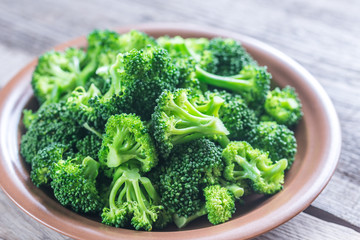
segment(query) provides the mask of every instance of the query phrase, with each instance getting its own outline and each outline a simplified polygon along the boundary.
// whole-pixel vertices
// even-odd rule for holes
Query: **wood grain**
[[[339,115],[342,131],[342,150],[338,167],[330,183],[311,206],[329,213],[358,228],[360,227],[360,195],[359,191],[360,179],[360,150],[359,146],[360,132],[359,124],[360,120],[360,60],[360,25],[360,2],[355,0],[340,1],[336,0],[293,0],[289,1],[271,0],[226,0],[220,1],[210,0],[206,1],[194,0],[175,1],[145,0],[101,1],[97,0],[79,1],[64,0],[60,1],[41,0],[37,1],[14,0],[2,0],[0,10],[0,87],[24,65],[32,58],[38,56],[55,45],[80,35],[85,35],[94,28],[113,28],[124,25],[155,21],[184,22],[219,27],[254,37],[275,47],[296,60],[315,76],[330,96]],[[341,226],[316,217],[316,213],[310,210],[297,216],[289,222],[258,238],[259,239],[360,239],[359,234],[350,228]],[[48,239],[67,239],[38,223],[23,213],[1,192],[0,197],[0,238],[9,239]],[[25,224],[27,230],[19,231],[18,223]]]

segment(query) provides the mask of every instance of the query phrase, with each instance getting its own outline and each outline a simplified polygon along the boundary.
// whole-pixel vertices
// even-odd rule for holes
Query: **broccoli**
[[[219,91],[215,90],[215,91],[205,93],[205,99],[208,99],[214,96],[218,96],[225,100],[219,111],[219,117],[231,134],[227,135],[230,140],[247,140],[251,137],[252,129],[256,127],[258,120],[254,111],[248,107],[244,100],[240,95],[236,94],[232,94],[225,91]]]
[[[156,104],[156,100],[163,90],[174,90],[179,80],[179,71],[172,63],[167,52],[163,49],[149,46],[140,50],[132,50],[127,53],[118,55],[114,64],[110,67],[111,85],[109,89],[99,101],[104,107],[100,108],[103,116],[107,117],[106,112],[108,112],[108,116],[123,112],[126,113],[135,113],[142,117],[143,120],[149,120]]]
[[[205,203],[205,207],[207,211],[208,216],[208,220],[214,225],[222,223],[228,221],[232,216],[235,211],[235,198],[233,194],[226,188],[219,185],[212,185],[204,188]]]
[[[79,49],[70,48],[62,52],[50,51],[39,57],[38,63],[32,77],[31,83],[36,97],[41,104],[45,102],[51,103],[52,102],[58,102],[63,99],[66,99],[69,93],[71,93],[75,87],[84,85],[88,77],[81,67],[81,65],[85,58],[85,52]]]
[[[93,98],[101,95],[100,91],[92,84],[87,91],[81,86],[76,88],[71,94],[66,103],[69,110],[69,115],[76,121],[81,125],[87,124],[91,126],[95,126],[101,128],[104,123],[98,118],[97,113],[94,108],[90,105],[89,100]]]
[[[288,163],[288,169],[290,168],[294,160],[297,149],[297,145],[295,137],[293,131],[289,129],[284,125],[277,124],[276,122],[260,122],[252,131],[252,138],[248,140],[251,145],[264,151],[269,153],[269,156],[273,163],[283,158],[287,159]]]
[[[96,213],[100,212],[104,205],[96,187],[96,178],[98,174],[99,163],[90,157],[82,157],[78,156],[74,158],[69,158],[66,160],[60,159],[52,165],[50,176],[52,178],[51,185],[54,192],[54,195],[59,202],[64,206],[71,207],[74,211],[79,212],[87,213],[89,212]]]
[[[115,62],[116,56],[120,53],[125,53],[131,50],[135,49],[139,50],[149,45],[156,46],[157,44],[155,40],[151,37],[144,33],[139,31],[133,30],[127,33],[121,34],[112,31],[106,30],[95,30],[88,35],[87,63],[89,65],[96,65],[96,74],[106,79],[109,77],[109,69],[111,65]]]
[[[102,143],[101,148],[98,154],[100,163],[108,168],[112,169],[109,171],[108,176],[111,177],[113,169],[123,164],[130,164],[139,168],[141,171],[146,172],[156,165],[158,161],[156,150],[151,138],[146,127],[144,125],[140,118],[133,114],[123,114],[119,115],[115,115],[111,116],[106,124],[105,134]]]
[[[140,175],[137,168],[131,168],[120,166],[114,174],[114,178],[109,198],[109,207],[105,207],[101,215],[103,224],[104,223],[111,226],[122,227],[128,227],[131,225],[137,230],[142,230],[151,231],[157,221],[162,221],[162,226],[165,225],[164,219],[161,219],[164,208],[160,203],[160,197],[149,179]]]
[[[254,108],[260,106],[262,106],[265,101],[266,95],[270,88],[270,83],[271,75],[267,71],[265,67],[260,67],[252,65],[247,65],[242,68],[238,75],[228,76],[222,76],[213,74],[206,71],[198,67],[197,66],[196,72],[196,76],[200,81],[211,85],[217,87],[223,88],[239,94],[241,95],[249,106]]]
[[[165,162],[163,173],[160,175],[159,186],[159,192],[162,198],[161,201],[164,205],[173,215],[175,223],[180,227],[196,217],[203,215],[199,213],[204,212],[205,201],[202,190],[206,186],[220,183],[219,179],[222,175],[223,163],[221,157],[221,149],[208,139],[201,138],[187,143],[176,146],[169,157],[169,161]]]
[[[25,128],[28,129],[33,121],[33,120],[36,119],[36,115],[37,116],[36,112],[32,112],[34,111],[30,109],[24,109],[23,112],[23,123]]]
[[[90,133],[83,138],[77,141],[75,146],[78,154],[85,156],[89,156],[94,159],[97,160],[98,160],[98,152],[100,151],[102,142],[102,137],[101,139],[98,135],[91,133]]]
[[[53,163],[57,162],[58,160],[63,158],[66,148],[64,145],[53,143],[40,150],[36,155],[31,164],[32,168],[31,167],[30,177],[32,181],[37,187],[49,185],[51,181],[50,174],[52,167]]]
[[[218,111],[224,101],[223,99],[216,97],[210,99],[208,104],[199,111],[196,106],[189,101],[188,97],[191,93],[185,89],[179,89],[173,92],[167,91],[163,92],[157,101],[157,105],[152,116],[152,122],[153,134],[159,150],[163,157],[167,157],[174,145],[188,142],[205,136],[220,135],[225,135],[230,134],[218,117]]]
[[[216,75],[225,76],[232,76],[238,74],[243,67],[251,64],[256,65],[256,62],[252,58],[245,50],[240,43],[232,39],[214,38],[210,40],[208,45],[205,49],[201,62],[201,68],[208,72]]]
[[[110,78],[104,78],[100,76],[96,75],[92,77],[91,77],[86,83],[84,87],[86,91],[93,85],[100,91],[101,95],[105,93],[109,90],[111,82],[110,83]]]
[[[42,105],[36,114],[37,116],[32,122],[28,130],[21,138],[21,147],[20,152],[27,162],[31,163],[37,154],[38,151],[53,143],[57,143],[65,145],[69,152],[76,152],[75,146],[77,141],[87,134],[87,130],[80,125],[69,116],[69,110],[65,102],[61,101],[62,102]]]
[[[244,141],[238,142],[234,141],[229,143],[227,147],[223,150],[222,155],[224,159],[225,168],[224,173],[224,177],[230,181],[236,182],[239,181],[248,180],[256,193],[273,194],[281,190],[284,179],[284,171],[287,166],[287,159],[282,159],[273,164],[271,160],[266,153],[263,152],[258,149],[254,149],[250,144]]]
[[[280,124],[287,125],[285,126],[291,127],[295,126],[301,118],[303,114],[301,108],[301,103],[296,93],[294,88],[289,86],[284,87],[286,88],[281,89],[277,87],[273,90],[268,92],[265,102],[264,106],[266,114],[262,119],[269,121],[275,121]]]

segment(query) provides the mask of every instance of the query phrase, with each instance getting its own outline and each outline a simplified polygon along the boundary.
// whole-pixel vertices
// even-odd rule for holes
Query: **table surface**
[[[334,104],[340,119],[342,131],[342,150],[339,163],[334,175],[328,185],[311,206],[288,222],[256,239],[360,239],[360,150],[359,146],[360,98],[360,39],[360,2],[355,0],[293,0],[289,1],[271,0],[228,0],[220,1],[212,0],[202,1],[198,0],[174,1],[147,0],[99,1],[95,0],[79,1],[64,0],[60,1],[40,0],[36,1],[16,0],[0,0],[0,88],[18,71],[27,63],[55,45],[81,35],[85,35],[95,28],[114,28],[128,24],[155,22],[182,22],[222,28],[253,37],[271,45],[293,58],[311,72],[326,90]],[[0,190],[0,239],[68,239],[68,238],[42,225],[24,213]]]

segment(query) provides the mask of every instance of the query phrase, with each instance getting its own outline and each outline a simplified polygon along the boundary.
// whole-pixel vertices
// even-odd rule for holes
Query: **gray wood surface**
[[[334,103],[341,122],[343,142],[339,165],[330,183],[308,209],[283,225],[257,238],[261,240],[266,239],[360,239],[360,151],[359,144],[360,130],[359,126],[360,118],[360,39],[360,2],[356,0],[293,0],[289,1],[271,0],[226,0],[220,1],[212,0],[202,1],[198,0],[172,1],[148,0],[102,1],[98,0],[78,1],[64,0],[60,1],[40,0],[36,1],[16,0],[0,0],[0,87],[29,61],[55,45],[81,35],[85,35],[94,28],[113,28],[129,24],[152,22],[184,22],[218,27],[254,37],[273,46],[296,60],[313,74],[325,89]],[[35,221],[24,213],[0,190],[0,239],[69,239]]]

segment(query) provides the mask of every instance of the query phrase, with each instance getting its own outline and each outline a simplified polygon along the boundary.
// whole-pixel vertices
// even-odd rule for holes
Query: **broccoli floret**
[[[269,153],[269,156],[273,163],[274,163],[283,158],[287,159],[288,163],[288,169],[290,168],[294,160],[297,149],[297,145],[295,136],[293,131],[289,129],[284,125],[277,124],[276,122],[260,122],[253,130],[252,137],[248,142],[253,146]]]
[[[229,143],[227,147],[223,151],[222,155],[224,159],[225,164],[224,177],[230,181],[236,182],[237,181],[246,179],[250,180],[253,190],[258,193],[269,194],[273,194],[281,190],[284,179],[284,171],[287,166],[287,159],[282,159],[273,164],[271,160],[266,153],[263,152],[258,149],[254,149],[250,144],[244,141],[240,142],[233,141]]]
[[[43,185],[49,185],[51,181],[50,174],[53,163],[57,162],[58,160],[63,158],[64,152],[66,148],[64,145],[53,143],[38,152],[35,157],[32,161],[31,164],[31,168],[30,177],[33,183],[38,187],[42,186]]]
[[[302,107],[300,100],[294,88],[289,86],[284,87],[286,88],[281,89],[277,87],[273,90],[268,92],[264,106],[266,114],[263,118],[263,120],[272,121],[276,121],[277,123],[285,125],[289,127],[296,125],[301,118],[303,114],[301,109]]]
[[[102,142],[102,138],[99,137],[99,136],[92,133],[87,134],[84,138],[80,139],[76,142],[76,145],[77,153],[84,156],[89,156],[94,159],[97,160],[98,158],[98,152],[100,151]]]
[[[84,158],[79,156],[74,158],[69,158],[66,160],[61,159],[54,163],[52,167],[50,176],[52,179],[51,186],[54,191],[54,195],[59,202],[64,206],[72,208],[75,212],[85,212],[83,213],[91,212],[96,213],[100,212],[103,207],[103,203],[96,186],[96,178],[98,174],[99,163],[90,157],[86,157]]]
[[[203,55],[201,63],[201,67],[208,72],[218,75],[223,76],[230,76],[238,74],[243,67],[251,64],[256,65],[256,62],[252,58],[246,51],[239,42],[232,39],[215,38],[210,40],[208,45],[205,49],[205,53]]]
[[[208,72],[201,68],[197,67],[196,72],[196,76],[200,81],[211,85],[229,90],[242,96],[249,106],[254,108],[263,105],[265,101],[266,96],[270,88],[270,83],[271,75],[267,72],[265,67],[260,67],[252,65],[244,66],[238,75],[230,76],[222,76],[213,74]]]
[[[226,188],[219,185],[214,185],[206,187],[203,191],[204,191],[205,201],[206,202],[205,207],[207,211],[208,216],[208,220],[214,225],[222,223],[228,221],[232,216],[235,211],[235,198],[233,194]]]
[[[83,137],[88,132],[84,128],[71,118],[69,116],[69,111],[65,102],[61,101],[62,102],[42,105],[36,114],[37,116],[32,122],[28,130],[21,138],[21,154],[27,162],[31,163],[38,151],[53,143],[59,143],[65,145],[69,151],[76,152],[75,146],[77,141]]]
[[[139,117],[133,114],[123,114],[119,115],[115,115],[111,116],[106,124],[105,134],[103,138],[102,145],[98,156],[101,163],[108,168],[113,169],[107,174],[111,178],[112,170],[117,167],[124,164],[129,164],[137,166],[141,171],[146,172],[156,165],[158,161],[156,150],[148,131]]]
[[[24,109],[23,112],[23,123],[26,129],[28,129],[33,121],[35,118],[36,120],[37,113],[32,111],[31,109]]]
[[[140,175],[137,168],[132,169],[122,166],[117,169],[114,175],[114,178],[109,198],[109,207],[105,207],[101,216],[102,218],[102,222],[108,225],[118,227],[128,227],[131,225],[137,230],[142,230],[151,231],[156,222],[160,219],[161,213],[164,208],[160,203],[160,198],[154,187],[149,179]],[[165,219],[161,219],[163,225]]]
[[[111,115],[123,112],[128,113],[135,113],[142,117],[143,120],[149,120],[156,104],[156,100],[163,90],[174,90],[179,81],[179,71],[172,63],[166,50],[159,48],[149,46],[140,50],[132,50],[127,53],[118,55],[115,63],[110,67],[111,85],[109,91],[105,93],[102,99],[100,99],[100,104],[105,103],[106,109],[101,111],[106,113],[107,110],[109,115]]]
[[[106,93],[109,90],[110,86],[110,79],[108,78],[104,78],[100,76],[93,76],[87,81],[84,87],[87,92],[92,85],[96,85],[95,86],[100,92],[102,94]]]
[[[202,189],[209,185],[217,184],[222,174],[223,164],[221,157],[221,149],[208,139],[201,138],[175,147],[168,159],[165,163],[163,172],[160,176],[159,187],[159,192],[162,198],[161,201],[164,205],[173,215],[175,223],[180,227],[191,220],[202,215],[203,209],[205,204],[205,200],[203,194]]]
[[[34,72],[31,83],[34,91],[34,94],[40,103],[49,102],[57,102],[67,97],[69,93],[71,93],[75,87],[84,85],[88,76],[83,71],[81,65],[85,58],[85,52],[79,49],[70,48],[62,52],[50,51],[39,57],[38,63]]]
[[[167,157],[174,145],[188,142],[205,136],[220,135],[225,135],[230,134],[218,117],[218,111],[224,101],[224,100],[218,97],[212,98],[205,106],[201,106],[201,112],[196,108],[199,107],[194,105],[189,101],[188,97],[191,93],[185,89],[179,89],[173,92],[167,91],[163,92],[157,101],[157,105],[152,116],[152,125],[155,139],[158,149],[163,157]]]
[[[89,126],[93,126],[97,128],[102,128],[104,124],[102,120],[97,114],[94,108],[90,105],[89,100],[93,98],[101,95],[100,91],[94,86],[96,85],[91,85],[87,91],[82,86],[78,87],[72,92],[70,97],[67,100],[67,106],[69,110],[69,115],[76,121],[81,125],[88,124]]]
[[[220,97],[225,100],[219,111],[219,117],[231,134],[227,135],[230,140],[248,140],[251,136],[252,130],[256,127],[258,120],[254,111],[248,107],[244,100],[240,95],[236,94],[232,94],[225,91],[216,91],[205,93],[205,99],[208,99],[212,97],[216,96]]]
[[[120,53],[125,53],[135,49],[139,50],[149,45],[156,46],[157,44],[153,38],[142,32],[135,30],[123,34],[119,34],[115,32],[107,30],[95,30],[88,35],[88,51],[87,58],[89,66],[94,62],[96,66],[96,74],[106,79],[109,77],[109,69],[111,65],[115,62],[116,56]]]

